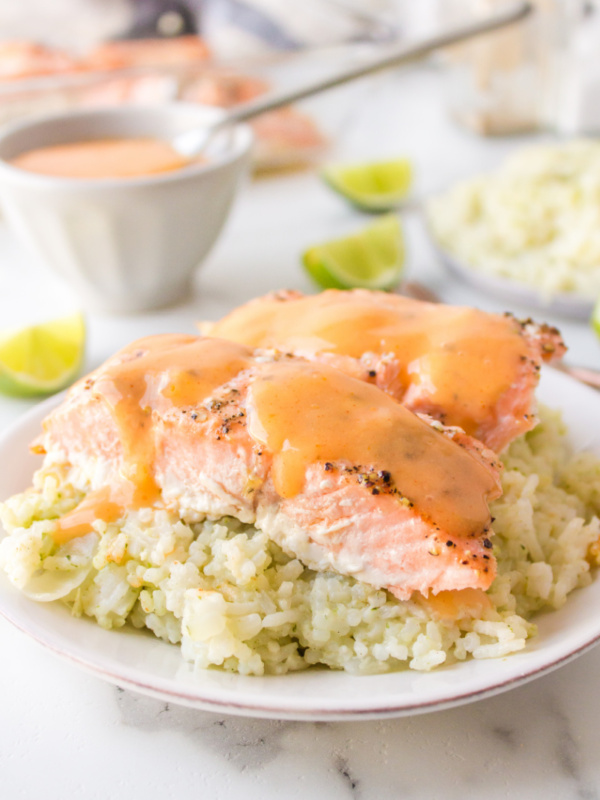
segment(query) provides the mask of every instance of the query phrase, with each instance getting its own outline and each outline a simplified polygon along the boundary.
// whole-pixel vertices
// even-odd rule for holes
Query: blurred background
[[[272,72],[283,62],[300,64],[295,77],[304,78],[312,71],[332,69],[345,59],[358,59],[371,51],[433,33],[469,16],[484,16],[507,5],[505,0],[309,0],[291,5],[287,0],[53,0],[52,4],[41,0],[0,0],[0,120],[15,118],[34,111],[84,105],[161,101],[177,97],[230,105],[272,87]],[[535,12],[526,23],[433,57],[446,71],[448,112],[462,125],[482,135],[506,135],[545,127],[563,133],[595,132],[600,126],[600,13],[598,0],[534,0]],[[195,79],[217,68],[240,69],[240,65],[268,83],[239,86],[222,78],[219,87]],[[161,38],[163,46],[142,46],[139,40]],[[206,47],[194,46],[193,36],[199,36]],[[139,41],[137,46],[123,44],[127,39]],[[137,69],[136,81],[126,70]],[[324,55],[337,49],[339,56]]]
[[[299,168],[320,168],[330,160],[369,161],[406,156],[415,177],[408,202],[400,209],[410,238],[418,243],[408,251],[406,273],[426,281],[433,257],[420,243],[434,239],[444,249],[458,254],[481,272],[508,276],[508,260],[516,270],[535,257],[535,274],[528,281],[539,293],[534,306],[548,301],[547,265],[551,263],[558,276],[550,291],[585,296],[579,315],[588,315],[600,287],[597,195],[600,191],[600,160],[596,149],[523,160],[516,171],[531,176],[526,189],[512,181],[509,198],[504,177],[480,190],[474,183],[449,199],[433,232],[419,227],[423,217],[408,217],[411,207],[424,210],[425,200],[466,177],[496,168],[519,147],[593,136],[600,131],[600,0],[532,0],[533,13],[516,25],[433,54],[414,66],[361,80],[299,104],[266,114],[251,122],[257,140],[252,159],[255,173],[272,174]],[[510,0],[351,0],[155,0],[0,0],[0,125],[51,112],[167,103],[176,100],[228,108],[365,62],[389,50],[512,6]],[[259,203],[275,207],[260,218],[281,220],[270,226],[269,249],[244,247],[244,259],[255,257],[260,264],[289,263],[289,286],[295,281],[299,255],[309,243],[346,233],[360,217],[342,217],[324,196],[315,171],[306,170],[304,182],[283,179],[249,195],[244,207],[251,239],[259,227]],[[243,269],[228,252],[235,244],[228,238],[209,262],[209,275],[222,260],[238,282]],[[545,197],[561,199],[527,217],[534,205],[530,200],[545,180]],[[263,270],[267,289],[281,285],[284,277],[274,280],[271,266]],[[274,243],[288,218],[293,221],[279,252]],[[474,209],[486,203],[491,210],[484,221],[474,220]],[[500,242],[510,242],[502,264],[494,256]],[[595,282],[578,284],[572,276],[578,268]],[[584,209],[570,201],[584,195],[590,200]],[[455,242],[463,230],[473,232],[468,242]],[[484,286],[489,300],[495,297],[495,285]],[[515,295],[528,312],[529,296]],[[566,169],[572,170],[569,187],[561,177]],[[442,281],[431,267],[432,282],[439,288]],[[315,199],[299,200],[300,187]],[[445,299],[451,300],[455,282],[449,283]],[[307,224],[295,223],[305,208]],[[562,225],[568,235],[551,238]],[[574,219],[582,232],[572,236]],[[541,243],[532,256],[530,243]],[[321,201],[326,213],[315,213]]]

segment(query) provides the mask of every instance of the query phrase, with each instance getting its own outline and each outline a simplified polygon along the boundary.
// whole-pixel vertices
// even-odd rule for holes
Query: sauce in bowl
[[[11,165],[27,171],[54,177],[82,179],[101,179],[134,178],[174,171],[185,167],[193,163],[199,163],[202,159],[189,159],[177,152],[168,142],[153,138],[143,138],[118,138],[80,141],[38,148],[27,151],[9,160]]]

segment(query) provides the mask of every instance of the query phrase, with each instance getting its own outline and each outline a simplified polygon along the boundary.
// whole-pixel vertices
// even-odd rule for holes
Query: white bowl
[[[184,131],[217,119],[223,112],[194,104],[175,103],[158,107],[81,111],[34,119],[5,128],[0,133],[0,199],[7,219],[19,236],[45,263],[69,281],[87,307],[110,312],[142,311],[170,304],[186,296],[194,271],[213,246],[226,219],[240,181],[249,165],[253,134],[246,125],[235,126],[228,147],[204,163],[157,175],[123,179],[76,179],[45,176],[11,166],[6,160],[38,147],[90,139],[146,136],[167,140]]]

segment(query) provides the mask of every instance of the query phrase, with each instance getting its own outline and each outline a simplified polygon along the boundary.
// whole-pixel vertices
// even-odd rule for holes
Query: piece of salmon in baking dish
[[[534,427],[537,421],[534,392],[538,383],[541,364],[561,357],[566,349],[557,329],[530,320],[520,321],[509,314],[494,314],[471,308],[428,303],[384,292],[328,290],[309,297],[295,291],[276,292],[239,307],[217,323],[200,323],[203,333],[232,340],[253,347],[268,348],[331,364],[382,389],[413,411],[429,414],[445,424],[458,426],[498,452],[514,439]]]
[[[230,516],[255,524],[286,551],[314,570],[332,570],[387,589],[402,600],[416,591],[426,594],[458,589],[488,589],[495,575],[488,502],[501,494],[496,454],[458,429],[411,412],[378,388],[327,365],[290,356],[274,356],[225,340],[184,335],[159,335],[134,342],[68,391],[65,401],[44,420],[42,436],[32,445],[35,452],[46,453],[46,461],[70,464],[87,496],[77,508],[59,520],[54,537],[60,543],[89,532],[93,519],[118,520],[126,509],[153,506],[175,509],[186,520]]]

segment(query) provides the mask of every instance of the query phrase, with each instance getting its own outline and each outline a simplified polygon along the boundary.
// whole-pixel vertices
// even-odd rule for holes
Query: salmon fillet
[[[184,99],[188,101],[225,108],[230,108],[241,103],[248,102],[269,91],[270,87],[267,82],[259,78],[245,75],[229,70],[221,70],[211,69],[194,78],[186,88],[184,92]]]
[[[173,39],[126,40],[107,42],[99,45],[85,56],[78,56],[49,46],[26,40],[10,40],[0,43],[0,79],[22,79],[78,72],[112,71],[133,68],[173,67],[206,64],[210,58],[210,52],[204,41],[199,37],[192,35]]]
[[[18,40],[0,41],[0,80],[18,80],[34,78],[41,76],[61,74],[78,71],[81,67],[77,59],[64,52],[34,42]]]
[[[181,65],[206,63],[210,57],[210,50],[204,41],[196,35],[188,35],[172,38],[158,38],[112,41],[102,43],[89,53],[85,60],[86,67],[91,70],[111,70],[138,67],[176,67]]]
[[[566,349],[557,329],[528,320],[520,321],[509,315],[492,314],[474,309],[427,303],[383,292],[360,290],[348,291],[328,290],[312,297],[291,291],[273,293],[240,307],[218,322],[201,326],[204,333],[255,347],[272,349],[331,364],[353,376],[375,384],[411,410],[428,414],[446,424],[458,426],[499,453],[511,441],[534,427],[537,422],[535,396],[541,364],[561,357]]]
[[[44,421],[44,432],[33,448],[46,454],[47,461],[70,463],[77,481],[90,492],[84,502],[93,509],[94,493],[98,495],[97,517],[107,508],[120,509],[153,505],[172,507],[189,521],[230,515],[261,528],[287,552],[311,568],[348,574],[406,600],[414,591],[424,594],[466,588],[487,589],[495,576],[488,502],[500,495],[499,468],[495,455],[461,431],[413,414],[379,389],[327,365],[287,356],[277,357],[220,339],[170,335],[145,338],[125,349],[71,389],[63,403]],[[65,541],[69,536],[69,519],[58,521]],[[73,535],[83,534],[79,524]]]
[[[260,163],[277,166],[277,162],[302,161],[327,145],[327,139],[310,116],[293,107],[285,107],[265,114],[250,122],[256,136],[258,151],[255,159]],[[270,87],[267,82],[258,78],[224,70],[210,70],[192,81],[184,93],[184,98],[190,101],[227,108],[250,101],[268,91]]]

